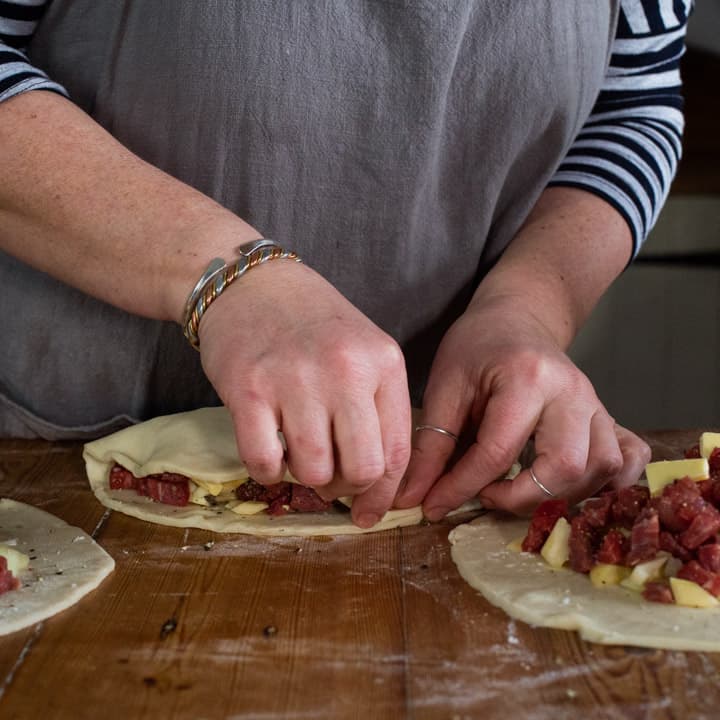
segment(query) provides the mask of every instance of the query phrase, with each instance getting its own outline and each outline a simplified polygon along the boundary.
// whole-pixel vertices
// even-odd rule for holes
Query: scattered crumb
[[[507,635],[507,640],[508,644],[513,645],[518,645],[520,641],[516,634],[516,625],[514,620],[510,620],[508,624]]]

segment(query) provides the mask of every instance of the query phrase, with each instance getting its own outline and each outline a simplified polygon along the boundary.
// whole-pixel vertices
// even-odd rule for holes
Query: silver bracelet
[[[302,262],[296,253],[284,249],[276,242],[270,239],[264,238],[245,243],[236,249],[239,256],[237,261],[228,264],[221,258],[214,258],[203,273],[188,297],[186,302],[183,323],[183,332],[190,345],[199,350],[198,330],[200,321],[210,304],[232,283],[254,267],[275,259],[286,259]]]

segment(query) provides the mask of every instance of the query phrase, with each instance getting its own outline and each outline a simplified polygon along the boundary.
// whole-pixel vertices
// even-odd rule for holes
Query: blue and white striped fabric
[[[52,90],[63,94],[67,94],[62,86],[50,80],[45,73],[29,64],[27,58],[21,51],[28,43],[47,4],[47,0],[0,0],[0,102],[28,90],[39,89]]]
[[[593,111],[550,184],[578,187],[599,195],[614,206],[625,218],[633,233],[635,255],[654,224],[666,198],[681,155],[681,137],[684,125],[679,61],[684,52],[686,24],[692,8],[692,0],[622,0],[620,19],[604,84]]]
[[[692,0],[621,0],[621,12],[610,64],[602,90],[591,114],[550,184],[577,187],[598,195],[610,203],[624,216],[633,232],[635,254],[655,222],[667,195],[681,155],[681,137],[684,125],[679,65],[685,46],[684,42],[687,20],[692,8]],[[0,102],[20,93],[33,89],[45,89],[67,94],[63,88],[29,63],[21,51],[29,42],[49,0],[0,0]]]

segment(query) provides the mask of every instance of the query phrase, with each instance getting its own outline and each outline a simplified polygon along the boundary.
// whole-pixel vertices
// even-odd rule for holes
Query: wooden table
[[[262,539],[156,526],[102,508],[87,487],[79,445],[4,440],[0,444],[0,495],[34,504],[90,532],[117,561],[116,571],[78,605],[32,628],[0,639],[0,717],[4,719],[110,718],[249,718],[498,719],[716,718],[720,716],[720,655],[601,646],[581,642],[574,633],[530,628],[494,608],[460,578],[451,560],[447,538],[451,522],[349,538]],[[647,434],[657,457],[673,457],[699,437],[694,431]]]

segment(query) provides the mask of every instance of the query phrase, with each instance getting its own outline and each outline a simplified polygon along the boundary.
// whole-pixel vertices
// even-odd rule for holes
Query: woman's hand
[[[448,471],[445,467],[456,449],[452,438],[426,430],[416,433],[412,456],[403,490],[395,502],[401,508],[423,503],[427,517],[434,521],[478,494],[484,505],[524,515],[548,496],[533,480],[527,468],[512,480],[499,480],[517,459],[530,437],[534,438],[536,455],[531,468],[542,485],[554,494],[576,503],[610,483],[617,486],[635,483],[649,458],[649,449],[643,441],[614,422],[597,397],[588,379],[574,366],[542,324],[530,314],[519,314],[515,303],[501,300],[471,307],[449,330],[437,353],[424,400],[423,421],[471,439],[471,443]]]
[[[608,483],[617,486],[635,483],[649,458],[649,447],[635,435],[617,426],[599,400],[590,382],[564,353],[604,292],[629,261],[632,245],[628,224],[612,206],[590,193],[567,187],[546,188],[518,234],[479,286],[467,310],[448,331],[436,355],[424,400],[423,421],[469,438],[471,445],[458,448],[459,459],[447,468],[456,443],[440,433],[425,430],[416,434],[412,456],[396,505],[404,507],[423,502],[427,517],[434,520],[477,494],[486,506],[523,514],[548,497],[547,491],[574,502],[587,497]],[[532,468],[537,484],[527,468],[511,481],[500,480],[532,437],[536,454]]]
[[[288,465],[298,480],[321,491],[326,498],[354,494],[353,520],[368,528],[390,507],[410,454],[410,405],[403,357],[396,343],[351,305],[333,287],[304,265],[278,260],[250,271],[212,303],[200,324],[201,356],[207,375],[235,419],[239,452],[258,481],[268,484],[283,476],[283,451],[277,432],[281,428],[286,439]],[[236,245],[259,238],[261,233],[212,200],[133,155],[81,110],[54,92],[27,92],[0,105],[0,144],[3,148],[3,170],[14,182],[0,186],[0,247],[19,259],[119,308],[147,317],[182,322],[187,295],[212,257],[230,258]]]
[[[352,518],[360,527],[372,527],[390,507],[410,456],[411,425],[409,396],[403,355],[398,345],[344,298],[335,288],[306,266],[280,259],[251,270],[208,307],[198,330],[204,370],[233,417],[239,453],[254,480],[267,485],[281,480],[285,469],[284,454],[277,430],[281,430],[287,446],[287,467],[299,482],[315,489],[326,499],[353,495]]]

